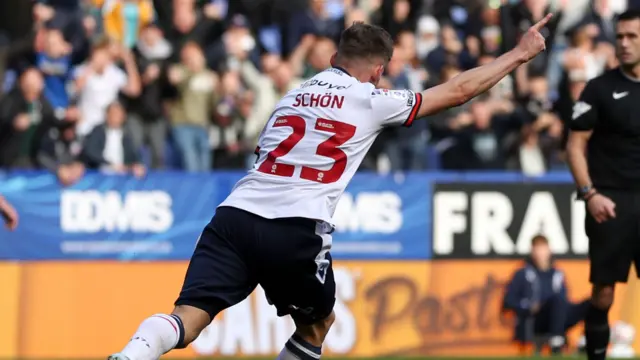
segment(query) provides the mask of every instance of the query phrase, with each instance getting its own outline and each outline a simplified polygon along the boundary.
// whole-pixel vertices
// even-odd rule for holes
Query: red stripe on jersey
[[[423,99],[423,97],[421,93],[415,93],[415,102],[413,107],[407,119],[404,123],[403,126],[410,127],[415,119],[418,112],[421,106]]]

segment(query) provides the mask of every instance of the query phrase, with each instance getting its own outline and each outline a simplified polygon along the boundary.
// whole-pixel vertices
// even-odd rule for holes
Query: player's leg
[[[299,291],[295,294],[290,294],[291,290],[280,289],[280,294],[285,295],[288,301],[284,297],[280,297],[275,304],[278,309],[278,314],[290,314],[296,326],[294,333],[285,345],[278,356],[278,360],[318,360],[321,356],[322,345],[335,319],[333,308],[335,304],[335,282],[330,255],[327,252],[327,258],[330,262],[326,270],[322,270],[320,275],[324,275],[324,283],[320,282],[318,277],[313,278],[309,276],[305,278],[301,277],[294,284],[300,284]],[[283,304],[288,304],[285,309]]]
[[[310,324],[294,320],[296,326],[296,330],[289,340],[288,340],[278,356],[277,360],[318,360],[321,356],[321,351],[322,345],[335,319],[335,313],[332,311],[327,317],[318,320]]]
[[[264,267],[259,280],[269,300],[277,309],[279,316],[291,315],[296,325],[296,330],[283,348],[278,358],[282,360],[316,360],[320,358],[322,344],[335,319],[333,311],[336,287],[332,265],[332,260],[329,250],[331,246],[331,236],[323,232],[321,224],[307,220],[296,223],[294,219],[291,225],[278,224],[271,227],[270,248],[261,252],[267,256],[262,263]],[[289,234],[284,237],[278,234]]]
[[[144,320],[122,352],[113,356],[113,360],[156,360],[165,353],[175,348],[183,348],[196,339],[201,332],[219,312],[241,301],[251,293],[258,282],[253,278],[244,257],[244,241],[251,232],[251,224],[245,219],[236,217],[237,213],[243,213],[234,209],[220,208],[212,221],[204,230],[199,240],[187,270],[182,290],[172,314],[156,314]],[[227,240],[233,238],[233,244]]]
[[[610,332],[608,314],[614,300],[615,283],[626,282],[630,269],[633,253],[632,249],[637,238],[638,224],[633,207],[633,197],[615,192],[608,192],[604,195],[610,196],[616,204],[616,217],[605,222],[599,224],[587,213],[585,224],[586,233],[589,239],[590,280],[593,285],[591,298],[585,319],[585,331],[587,356],[589,360],[601,360],[605,359],[610,337]]]

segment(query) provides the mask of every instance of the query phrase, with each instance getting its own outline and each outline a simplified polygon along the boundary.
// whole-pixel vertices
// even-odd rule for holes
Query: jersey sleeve
[[[574,131],[588,131],[594,128],[598,120],[598,94],[596,90],[597,86],[592,82],[588,82],[579,99],[575,104],[573,108],[572,118],[568,128]]]
[[[379,121],[382,126],[392,126],[396,125],[411,126],[417,115],[419,109],[422,103],[422,94],[407,90],[385,90],[377,89],[372,91],[371,97],[373,116]]]

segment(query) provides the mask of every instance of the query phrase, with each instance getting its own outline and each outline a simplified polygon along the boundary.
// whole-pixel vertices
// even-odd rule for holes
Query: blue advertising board
[[[20,215],[20,226],[14,233],[0,229],[0,260],[90,260],[95,259],[126,260],[186,260],[192,254],[197,238],[214,213],[216,207],[228,194],[242,173],[187,174],[174,172],[150,173],[143,180],[125,176],[89,174],[72,187],[62,188],[54,176],[45,173],[13,174],[0,177],[0,193],[15,205]],[[431,185],[434,179],[430,174],[409,174],[401,177],[359,173],[353,180],[339,203],[334,219],[335,225],[333,254],[336,259],[431,259],[430,229]]]

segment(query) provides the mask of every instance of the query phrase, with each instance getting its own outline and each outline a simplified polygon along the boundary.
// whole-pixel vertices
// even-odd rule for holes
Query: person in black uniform
[[[609,339],[608,313],[613,301],[615,283],[626,283],[632,262],[636,268],[636,273],[640,273],[640,10],[629,10],[619,16],[616,26],[616,50],[620,66],[603,74],[589,82],[574,107],[567,147],[569,164],[581,199],[585,201],[587,211],[585,228],[589,241],[590,279],[593,286],[591,302],[585,321],[586,348],[589,360],[605,360]]]

